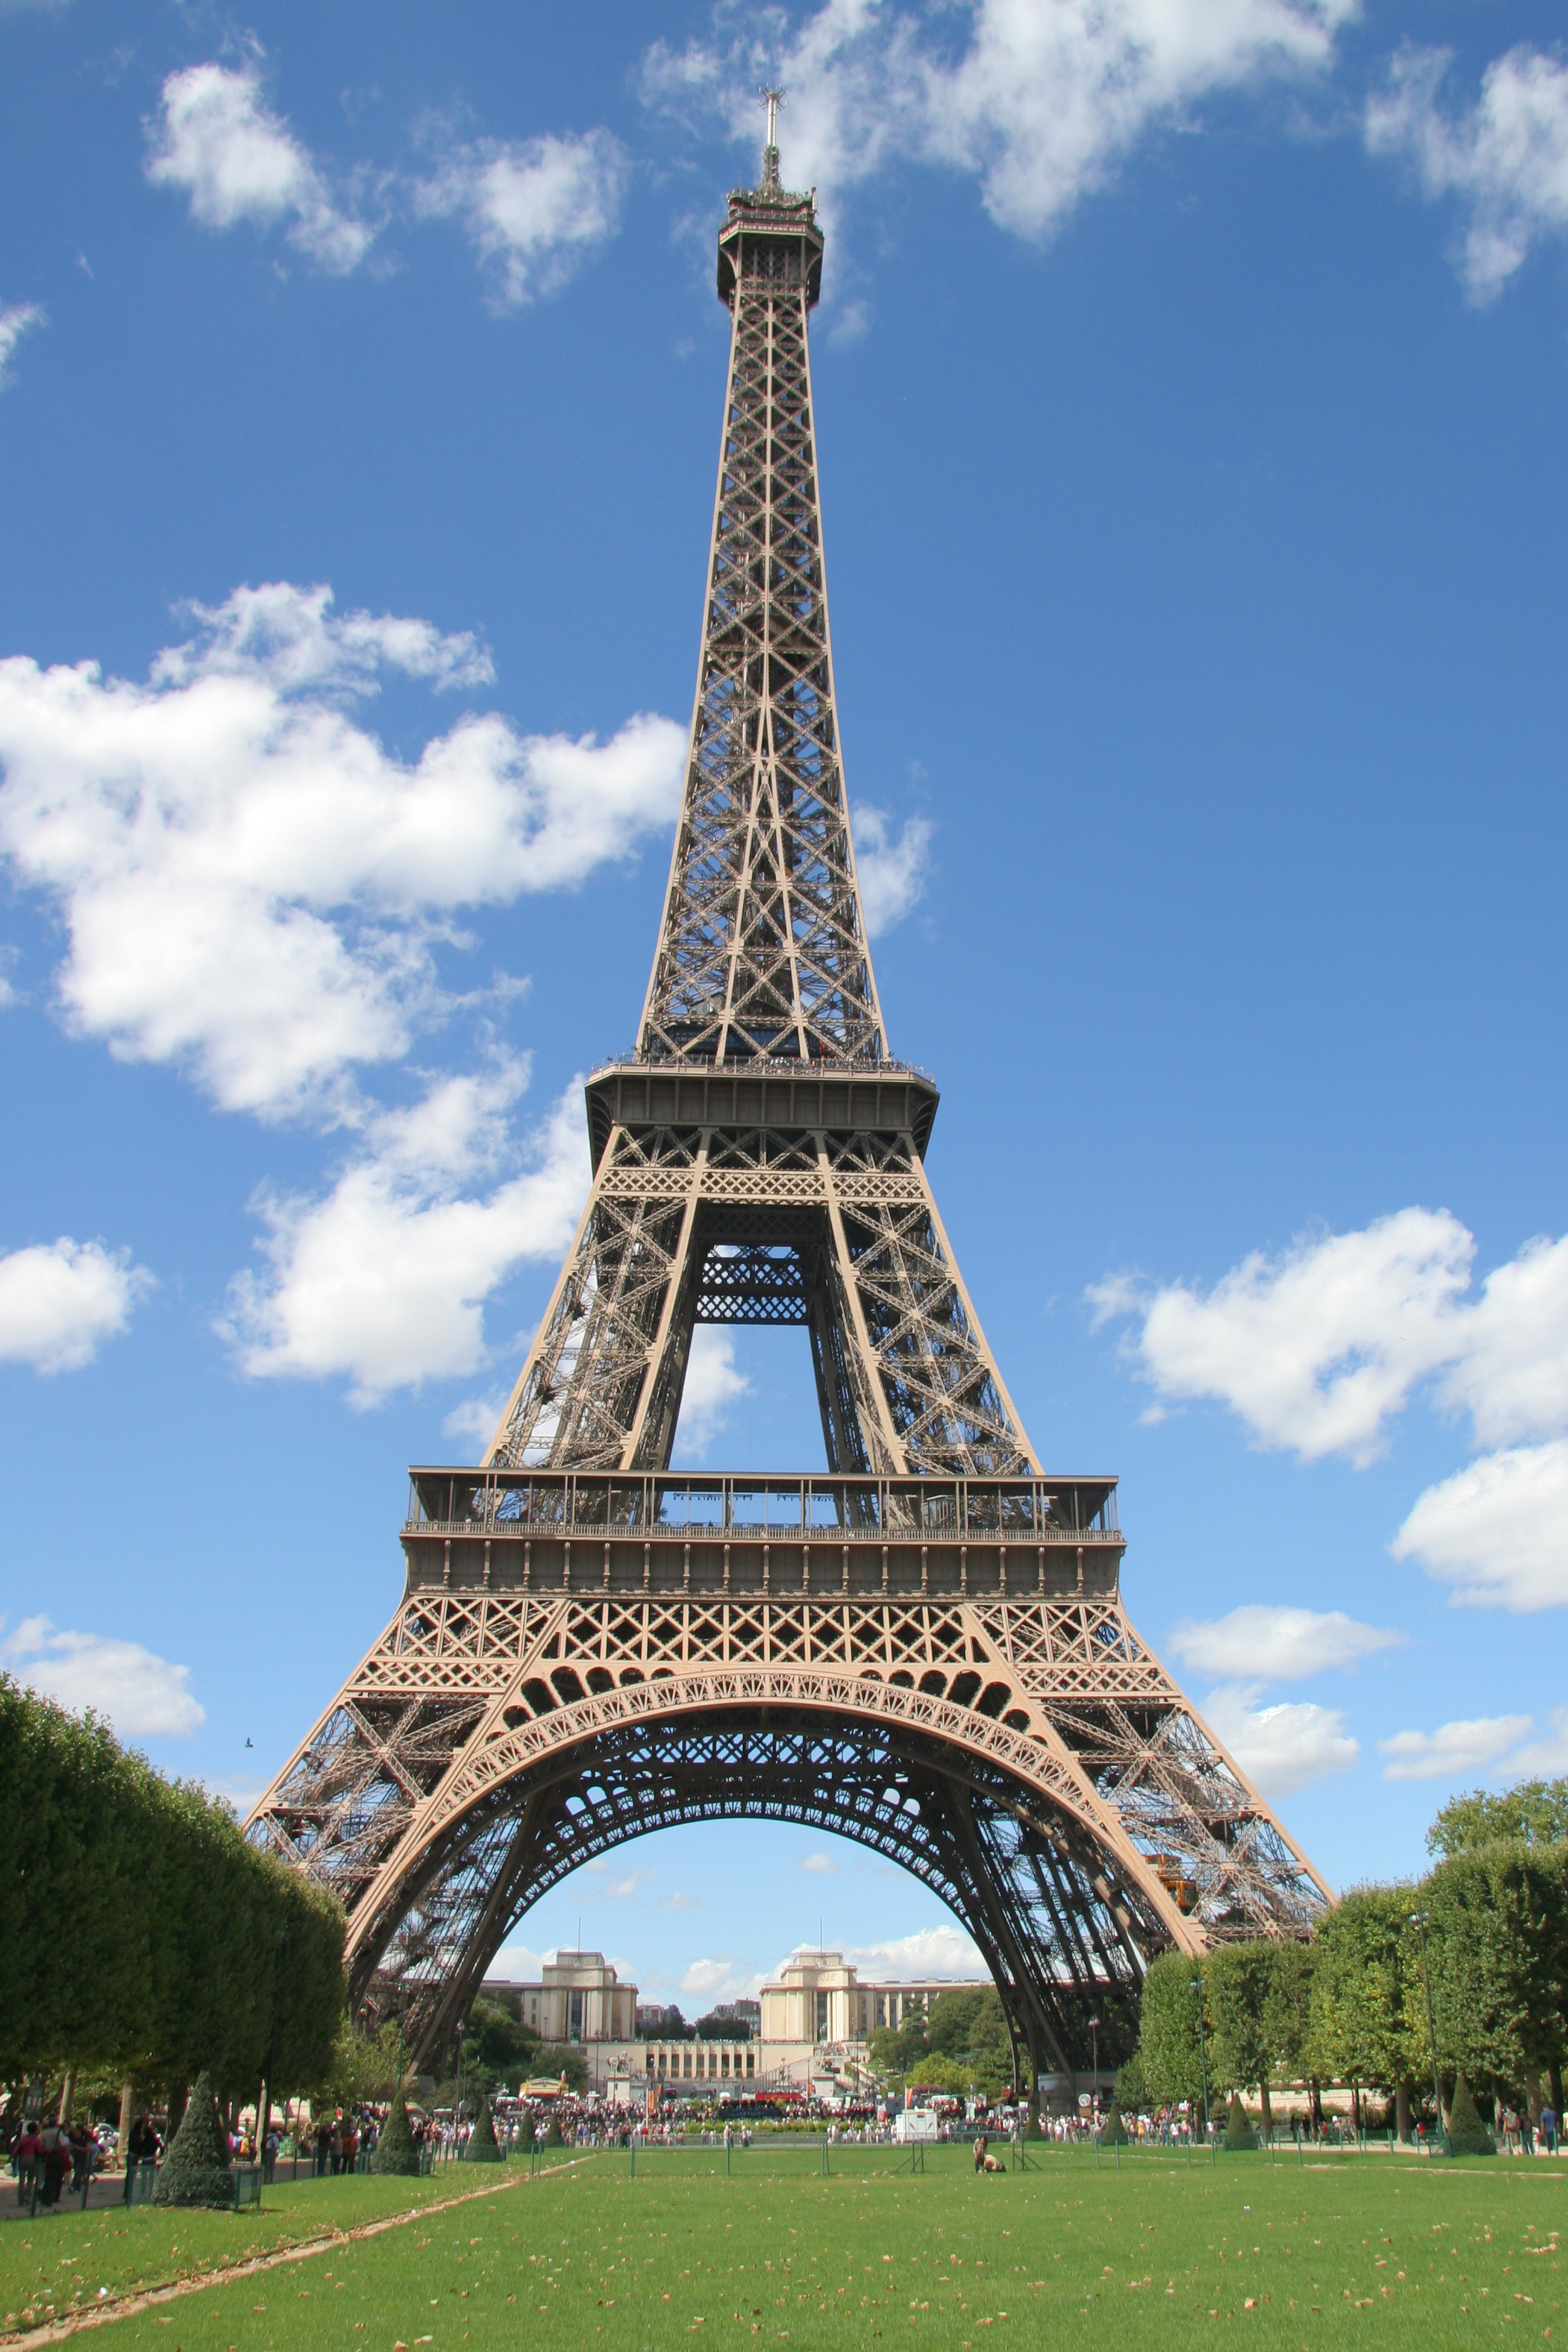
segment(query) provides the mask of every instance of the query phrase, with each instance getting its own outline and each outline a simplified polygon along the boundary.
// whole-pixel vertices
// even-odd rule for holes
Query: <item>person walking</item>
[[[39,2195],[39,2202],[51,2209],[58,2205],[65,2176],[70,2162],[70,2145],[68,2131],[56,2121],[44,2126],[37,2136],[42,2173],[42,2184]]]
[[[1559,2116],[1549,2101],[1542,2105],[1540,2115],[1539,2126],[1540,2137],[1547,2153],[1552,2156],[1556,2156],[1559,2127]]]

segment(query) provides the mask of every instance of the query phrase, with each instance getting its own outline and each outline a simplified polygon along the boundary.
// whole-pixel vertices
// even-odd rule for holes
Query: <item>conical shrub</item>
[[[543,2145],[546,2148],[560,2147],[564,2144],[558,2118],[555,2115],[552,2114],[544,2135]]]
[[[191,2093],[178,2128],[159,2169],[153,2193],[154,2202],[183,2207],[234,2208],[236,2195],[228,2146],[207,2072],[204,2069]]]
[[[1465,2076],[1461,2072],[1457,2078],[1455,2094],[1450,2109],[1448,2141],[1450,2153],[1456,2156],[1492,2156],[1496,2154],[1495,2143],[1481,2122]]]
[[[421,2168],[421,2154],[412,2137],[405,2103],[400,2095],[394,2100],[370,2160],[370,2169],[373,2173],[403,2176],[416,2176]]]
[[[481,2097],[473,2130],[462,2151],[465,2160],[475,2162],[499,2162],[502,2160],[502,2152],[497,2141],[488,2099]]]
[[[520,2121],[518,2145],[521,2152],[528,2153],[533,2148],[536,2137],[534,2123],[531,2112],[524,2108]]]
[[[1229,2102],[1224,2144],[1228,2150],[1257,2149],[1259,2145],[1258,2137],[1248,2117],[1239,2094],[1233,2092]]]
[[[1128,2145],[1130,2138],[1119,2102],[1113,2095],[1105,2111],[1100,2124],[1100,2139],[1103,2145]]]

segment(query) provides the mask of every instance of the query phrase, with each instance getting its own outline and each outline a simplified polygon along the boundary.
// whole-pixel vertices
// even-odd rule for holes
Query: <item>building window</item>
[[[754,2053],[749,2050],[745,2054],[745,2070],[747,2076],[754,2075]]]
[[[819,2043],[825,2042],[828,2037],[829,1996],[826,1992],[818,1990],[816,1995],[816,2041]]]
[[[689,2078],[692,2072],[692,2055],[689,2049],[684,2054],[684,2065],[683,2072],[685,2076]]]
[[[569,2039],[574,2042],[583,2039],[584,1995],[580,1990],[574,1990],[570,1995],[570,2011]]]

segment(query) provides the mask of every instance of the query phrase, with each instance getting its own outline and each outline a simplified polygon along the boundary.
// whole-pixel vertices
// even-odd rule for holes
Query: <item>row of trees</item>
[[[989,2099],[1008,2091],[1013,2080],[1012,2047],[1000,1999],[994,1990],[955,1989],[939,1994],[927,2017],[907,2017],[900,2028],[881,2028],[872,2034],[868,2052],[872,2064],[886,2080],[911,2088],[929,2087],[965,2096],[972,2088]]]
[[[1205,2070],[1210,2095],[1257,2090],[1267,2117],[1269,2081],[1337,2082],[1393,2095],[1401,2129],[1407,2129],[1411,2099],[1440,2077],[1446,2099],[1459,2076],[1473,2089],[1537,2110],[1544,2089],[1561,2115],[1568,1977],[1568,1781],[1527,1784],[1505,1796],[1468,1795],[1443,1809],[1427,1840],[1440,1862],[1422,1882],[1354,1890],[1326,1916],[1309,1946],[1271,1940],[1224,1948],[1198,1962],[1173,1953],[1154,1961],[1144,1982],[1139,2052],[1118,2085],[1126,2101],[1200,2099]]]
[[[75,2073],[116,2086],[125,2079],[181,2093],[205,2067],[229,2093],[255,2095],[275,2039],[277,2089],[309,2088],[326,2079],[342,2017],[344,1921],[335,1902],[281,1864],[247,1846],[231,1811],[192,1784],[166,1782],[90,1716],[79,1719],[1,1675],[0,1681],[0,2079],[15,2082]]]

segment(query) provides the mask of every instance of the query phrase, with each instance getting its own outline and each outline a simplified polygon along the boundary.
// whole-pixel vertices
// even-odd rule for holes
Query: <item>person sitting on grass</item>
[[[994,2174],[1005,2172],[1005,2167],[988,2152],[988,2143],[985,2135],[982,2134],[976,2139],[974,2145],[974,2168],[977,2173],[982,2172]]]

